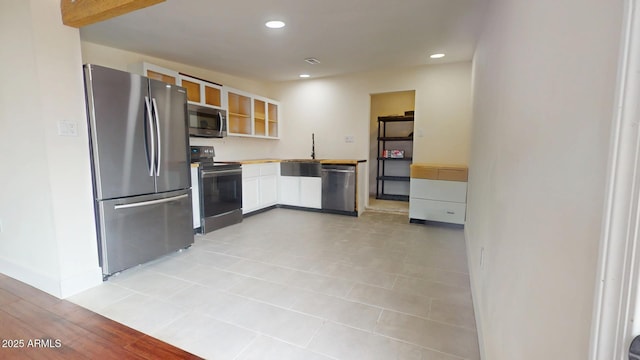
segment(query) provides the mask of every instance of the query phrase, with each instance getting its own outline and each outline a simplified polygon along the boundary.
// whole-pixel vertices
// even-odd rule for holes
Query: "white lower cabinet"
[[[257,176],[253,178],[243,178],[242,183],[242,202],[243,214],[253,211],[259,208],[259,180]]]
[[[410,202],[409,217],[412,219],[436,221],[458,224],[464,224],[466,215],[466,203],[467,183],[459,181],[435,180],[410,178]]]
[[[322,201],[322,181],[320,177],[286,176],[280,176],[280,194],[279,203],[284,205],[321,209]]]
[[[300,206],[300,184],[299,177],[293,176],[281,176],[280,181],[279,190],[280,188],[279,197],[279,204],[286,205],[296,206]]]
[[[319,177],[300,177],[300,206],[310,208],[321,209],[322,205],[322,179]]]
[[[243,181],[242,186],[243,202],[243,214],[249,213],[258,210],[277,204],[278,196],[278,188],[277,183],[279,171],[279,163],[265,163],[261,164],[243,164]]]
[[[259,178],[258,188],[259,198],[259,203],[270,206],[277,204],[278,200],[278,196],[277,175],[272,176],[263,176]]]

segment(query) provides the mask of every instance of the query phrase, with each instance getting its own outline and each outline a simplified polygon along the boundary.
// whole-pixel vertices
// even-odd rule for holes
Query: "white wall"
[[[23,281],[59,297],[71,295],[101,282],[101,274],[98,263],[93,212],[89,158],[78,30],[61,25],[59,0],[7,0],[0,3],[0,45],[3,49],[0,92],[0,163],[2,167],[2,186],[0,192],[0,220],[2,227],[0,234],[0,272]],[[62,137],[57,135],[57,124],[61,119],[77,123],[79,137]]]
[[[474,96],[472,140],[466,233],[473,294],[484,359],[499,360],[524,359],[546,359],[581,360],[587,358],[594,294],[595,276],[603,206],[606,168],[621,24],[622,0],[602,1],[598,0],[540,1],[494,0],[490,3],[486,25],[474,57]],[[480,264],[480,250],[484,248],[484,265]]]
[[[139,63],[144,61],[176,71],[259,95],[271,98],[269,91],[269,84],[262,82],[217,72],[163,59],[83,41],[82,46],[82,63],[92,63],[125,71],[129,71],[129,65]],[[224,161],[269,158],[273,158],[276,154],[277,140],[234,137],[228,137],[221,139],[190,138],[191,145],[214,145],[216,150],[216,160]]]
[[[336,77],[293,81],[276,84],[272,91],[273,96],[283,102],[284,127],[278,151],[279,156],[309,157],[311,150],[311,133],[315,133],[317,158],[352,158],[369,159],[370,105],[370,95],[378,93],[415,90],[415,121],[416,132],[414,144],[414,162],[468,163],[471,114],[471,63],[456,63],[363,73]],[[354,136],[355,143],[345,143],[345,136]],[[418,130],[422,133],[422,137],[418,136]]]
[[[471,110],[471,63],[434,65],[357,74],[337,77],[276,83],[266,83],[208,70],[145,55],[82,41],[82,59],[84,63],[92,63],[127,71],[127,65],[144,61],[280,101],[282,105],[279,116],[281,121],[280,140],[255,139],[232,137],[221,139],[205,139],[191,138],[192,145],[214,144],[218,160],[234,160],[268,158],[309,158],[311,153],[311,134],[316,133],[316,158],[349,158],[368,159],[369,139],[370,94],[397,91],[416,90],[416,124],[425,136],[414,141],[416,152],[414,162],[438,162],[467,164],[468,160]],[[355,143],[345,143],[344,136],[355,136]]]

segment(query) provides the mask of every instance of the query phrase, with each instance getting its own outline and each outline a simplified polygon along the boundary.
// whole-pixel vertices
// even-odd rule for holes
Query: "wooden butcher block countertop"
[[[318,162],[322,164],[335,164],[356,165],[361,162],[366,162],[366,160],[348,159],[287,159],[251,159],[249,160],[244,160],[238,161],[242,164],[257,164],[279,162],[298,162],[303,161]]]
[[[468,179],[468,168],[466,165],[450,164],[415,163],[410,166],[410,178],[422,179],[441,180],[466,182]]]
[[[251,160],[246,160],[238,161],[242,164],[257,164],[268,163],[281,162],[281,160],[277,159],[249,159]]]

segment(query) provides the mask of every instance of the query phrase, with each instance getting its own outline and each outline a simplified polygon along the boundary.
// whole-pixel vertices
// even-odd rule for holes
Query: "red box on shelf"
[[[404,158],[404,150],[384,150],[382,156],[384,158]]]

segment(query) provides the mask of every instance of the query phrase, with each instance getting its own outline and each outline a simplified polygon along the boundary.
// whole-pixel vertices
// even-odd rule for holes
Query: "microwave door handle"
[[[155,116],[155,121],[156,129],[157,141],[156,168],[156,176],[159,176],[161,163],[161,159],[162,147],[160,129],[160,121],[158,111],[157,103],[155,98],[153,98],[152,101],[153,108],[153,112]]]
[[[151,155],[148,158],[149,176],[154,176],[154,172],[155,166],[154,167],[155,151],[155,145],[153,123],[153,117],[151,111],[151,104],[148,96],[145,96],[145,104],[146,118],[147,120],[145,125],[148,125],[148,129],[150,136],[149,135],[151,145],[150,148]],[[146,145],[148,149],[148,144],[146,144]]]
[[[219,129],[221,136],[223,132],[224,131],[224,127],[222,113],[220,112],[218,112],[219,124]]]

